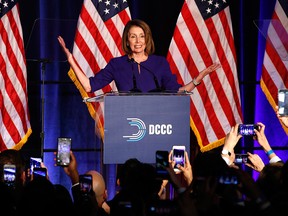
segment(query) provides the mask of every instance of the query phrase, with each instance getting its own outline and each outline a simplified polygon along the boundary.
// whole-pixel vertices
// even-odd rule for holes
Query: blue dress
[[[140,63],[140,74],[139,72],[137,63],[130,60],[127,55],[125,55],[120,57],[116,57],[110,60],[109,63],[94,76],[89,78],[91,87],[91,93],[102,88],[109,84],[114,80],[118,91],[121,92],[128,92],[135,87],[144,93],[155,90],[158,84],[162,91],[177,91],[181,86],[177,81],[176,77],[171,71],[168,61],[162,56],[150,55],[146,61]]]

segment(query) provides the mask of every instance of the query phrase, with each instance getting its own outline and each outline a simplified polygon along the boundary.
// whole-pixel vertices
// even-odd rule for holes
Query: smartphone
[[[88,174],[81,174],[83,175],[79,175],[79,182],[81,194],[85,196],[88,196],[91,191],[93,190],[93,186],[92,175]]]
[[[278,90],[278,112],[280,116],[288,116],[288,89],[282,89]]]
[[[40,177],[48,178],[47,177],[47,169],[43,167],[34,167],[33,172],[33,179]]]
[[[3,179],[5,184],[10,187],[15,187],[16,175],[16,165],[12,164],[4,164],[3,167]]]
[[[62,137],[58,138],[57,150],[56,163],[57,166],[68,166],[70,162],[70,155],[71,145],[72,139],[71,138],[67,138]]]
[[[239,183],[238,178],[236,175],[228,174],[222,174],[224,175],[220,175],[218,178],[218,182],[219,184],[228,185],[237,185]]]
[[[255,124],[239,124],[238,130],[238,134],[241,134],[243,136],[254,136],[256,135],[254,129],[259,130],[259,125]]]
[[[232,168],[232,170],[228,170],[220,173],[220,175],[218,177],[218,183],[221,185],[237,185],[239,182],[238,178],[236,174],[233,170]]]
[[[173,146],[172,148],[173,152],[173,156],[172,156],[174,161],[175,161],[174,171],[180,171],[177,167],[178,163],[179,164],[182,166],[186,165],[185,164],[185,146],[180,145],[178,146]]]
[[[164,168],[169,166],[168,158],[169,156],[169,152],[164,150],[157,150],[155,155],[156,159],[156,171],[157,177],[161,178],[162,179],[168,179],[168,171]]]
[[[36,167],[41,167],[42,158],[34,157],[30,157],[30,172],[31,176],[33,173],[33,169]]]
[[[248,154],[235,154],[235,158],[234,163],[237,164],[242,164],[249,163]]]

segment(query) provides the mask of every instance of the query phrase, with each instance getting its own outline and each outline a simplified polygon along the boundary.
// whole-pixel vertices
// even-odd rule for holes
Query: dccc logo
[[[143,139],[147,131],[145,123],[140,119],[138,118],[128,118],[126,119],[131,122],[128,123],[132,126],[136,126],[138,129],[137,133],[135,133],[131,135],[123,136],[123,138],[128,138],[127,141],[132,142],[134,142],[139,141]],[[155,124],[157,125],[150,124],[149,127],[149,135],[171,135],[172,133],[172,125],[170,124]]]

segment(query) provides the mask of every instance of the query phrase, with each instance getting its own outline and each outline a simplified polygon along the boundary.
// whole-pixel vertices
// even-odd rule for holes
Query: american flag
[[[288,89],[288,0],[278,0],[276,2],[274,12],[270,21],[264,20],[258,24],[262,32],[266,37],[266,49],[264,55],[262,73],[260,83],[261,87],[269,102],[274,109],[278,102],[278,89]],[[288,135],[288,129],[284,127],[284,128]],[[268,26],[266,30],[267,24]]]
[[[235,124],[242,122],[242,117],[240,95],[236,65],[236,56],[234,44],[233,33],[229,5],[225,0],[220,1],[210,0],[185,0],[178,18],[167,57],[172,70],[177,76],[178,82],[186,84],[194,78],[204,69],[215,62],[219,62],[223,67],[215,72],[213,72],[205,77],[200,85],[195,88],[191,96],[190,119],[190,125],[196,136],[199,145],[202,152],[210,150],[221,145],[226,135]]]
[[[122,33],[126,24],[131,18],[127,0],[111,0],[107,1],[97,0],[84,0],[78,21],[73,48],[73,56],[83,72],[88,77],[93,76],[108,63],[109,60],[114,57],[123,55],[124,54],[121,47],[121,41]],[[103,110],[103,102],[87,102],[86,104],[93,119],[95,119],[97,125],[96,129],[99,136],[103,140],[104,136],[103,121],[104,123]],[[71,79],[72,79],[79,90],[83,98],[89,98],[101,95],[104,93],[117,90],[114,81],[108,86],[93,93],[86,93],[76,78],[74,73],[71,68],[68,73]]]
[[[1,18],[0,25],[0,82],[1,89],[0,96],[0,151],[7,149],[19,149],[26,143],[28,138],[32,132],[28,107],[27,88],[27,80],[26,61],[25,57],[22,30],[19,14],[19,8],[17,0],[7,0],[5,1],[0,1],[0,14]]]

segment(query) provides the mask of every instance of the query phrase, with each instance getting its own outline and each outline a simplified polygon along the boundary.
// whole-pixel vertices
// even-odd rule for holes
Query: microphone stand
[[[44,144],[44,117],[45,101],[44,97],[45,97],[44,91],[45,79],[45,75],[46,65],[47,61],[40,60],[41,68],[42,79],[41,92],[41,122],[42,120],[40,136],[41,142],[41,151],[40,149],[41,158],[43,158]]]
[[[138,93],[143,92],[141,90],[137,88],[136,78],[133,70],[133,64],[131,64],[132,68],[133,78],[133,89],[132,89],[128,92]],[[132,58],[127,61],[134,63],[136,62],[136,61]]]
[[[41,58],[43,59],[33,60],[40,63],[41,67],[42,82],[41,85],[41,130],[40,134],[41,146],[40,155],[41,153],[41,158],[43,158],[44,148],[44,128],[45,112],[44,114],[45,108],[45,78],[46,66],[50,61],[50,60],[46,58]]]

